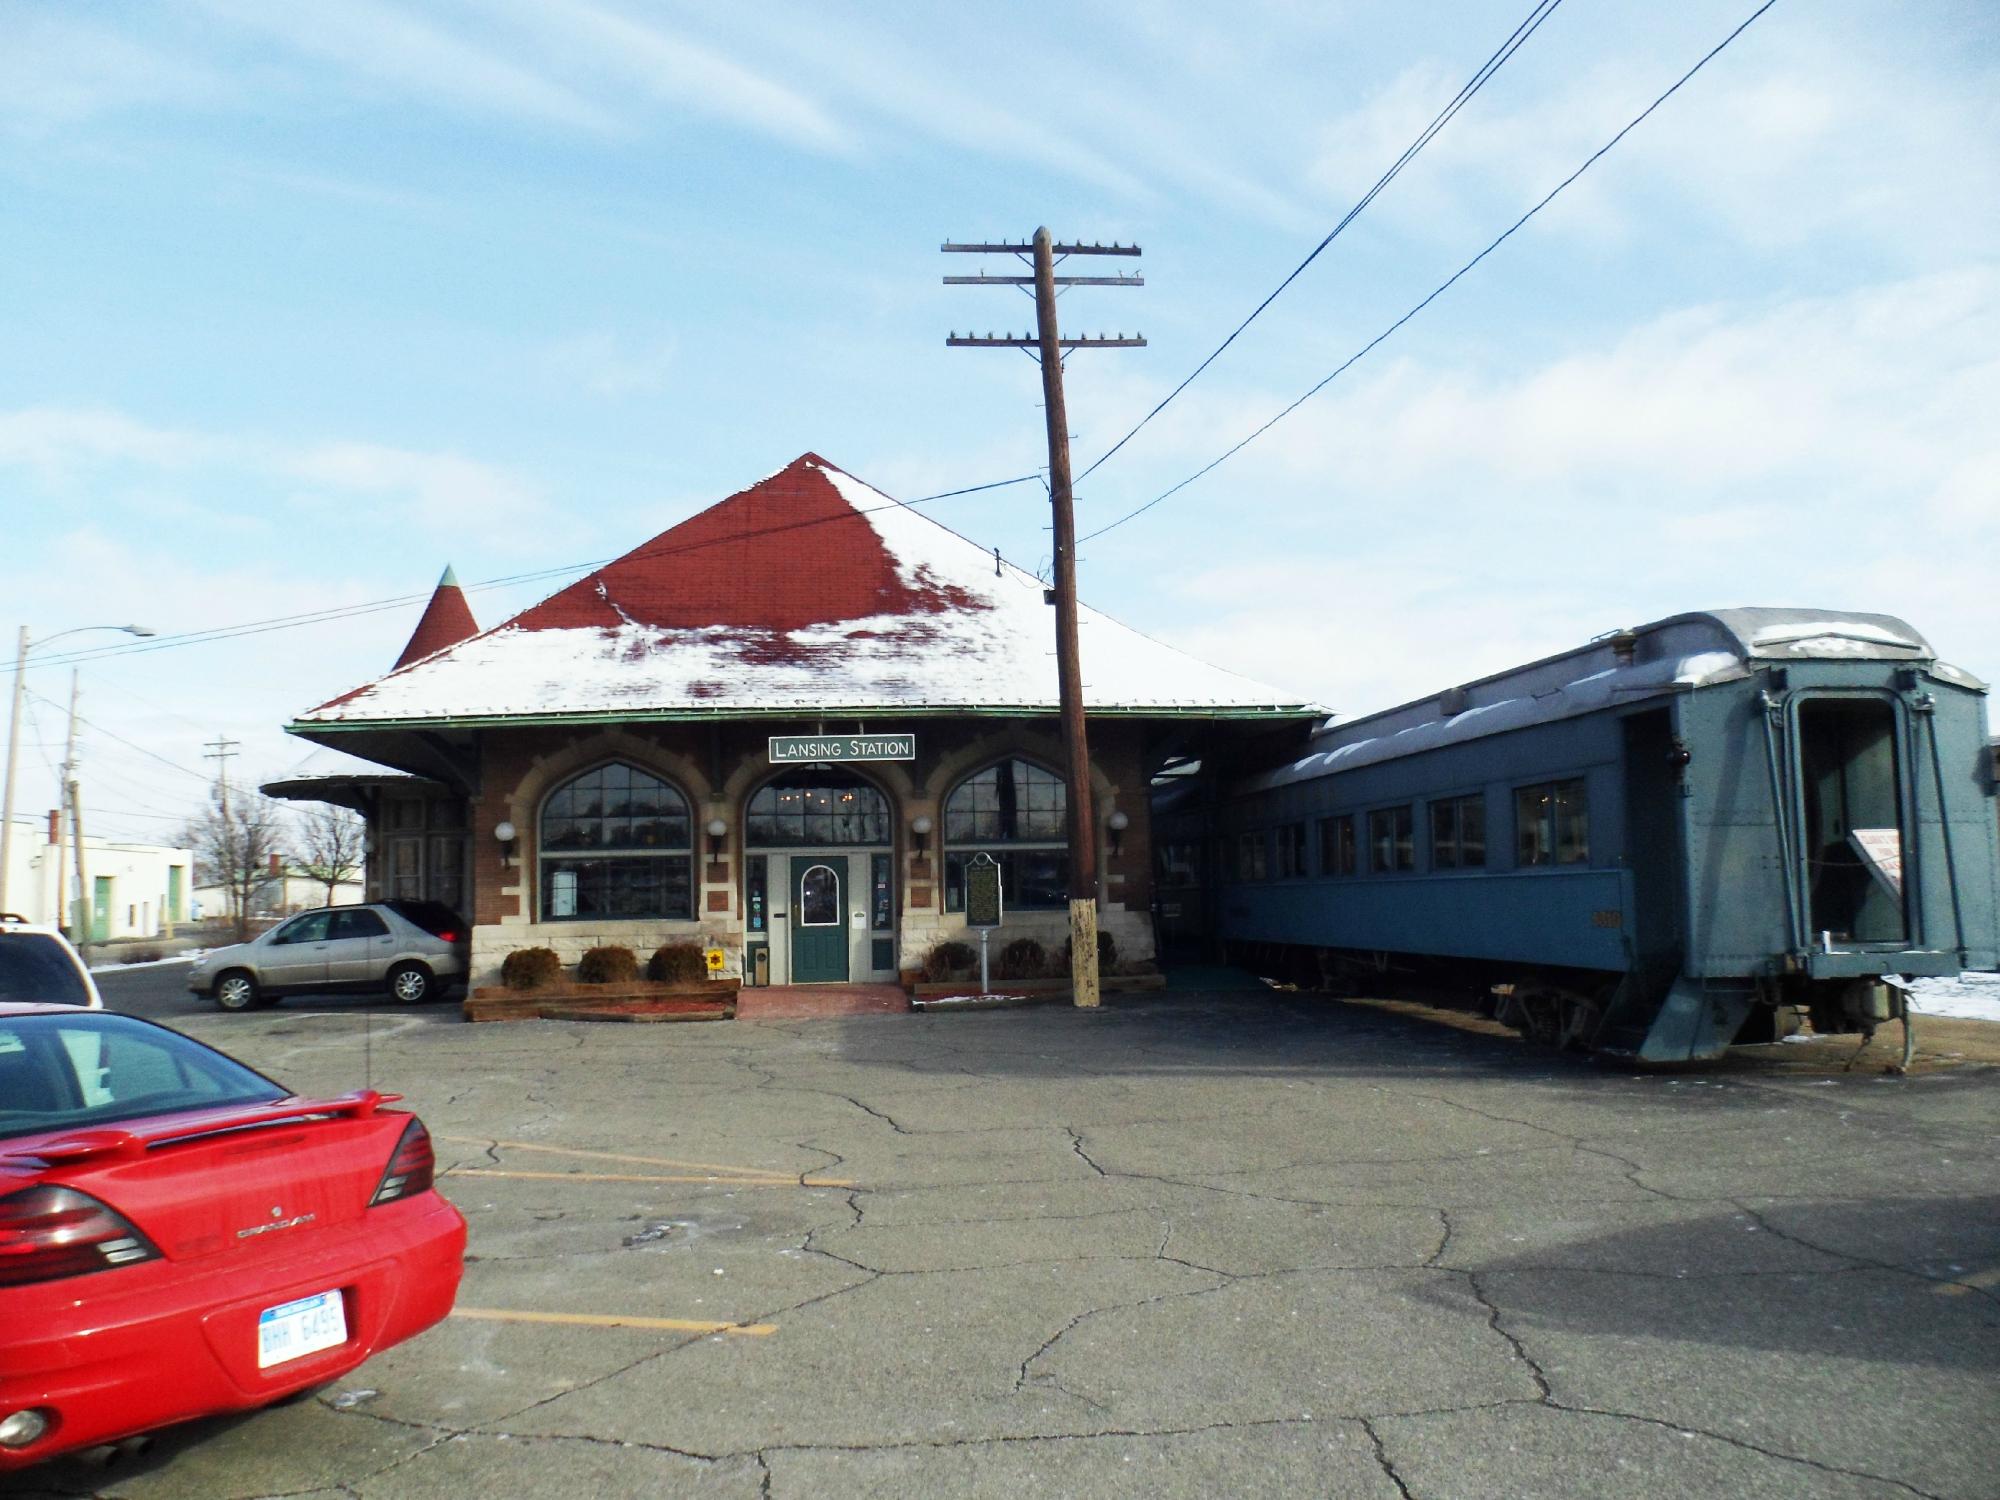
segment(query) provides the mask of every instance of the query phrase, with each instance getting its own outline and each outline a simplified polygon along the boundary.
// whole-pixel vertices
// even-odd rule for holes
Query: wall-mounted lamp
[[[933,819],[927,815],[919,815],[911,821],[910,827],[913,833],[920,839],[926,839],[934,827]]]
[[[1121,852],[1122,835],[1130,823],[1128,815],[1122,810],[1114,810],[1107,819],[1107,826],[1110,832],[1110,852],[1115,856]]]
[[[720,817],[714,817],[706,825],[706,831],[710,839],[712,858],[719,857],[722,851],[722,843],[728,832],[728,823]]]
[[[508,820],[503,820],[495,825],[493,832],[496,839],[500,844],[503,864],[510,864],[514,861],[517,832],[514,824]]]

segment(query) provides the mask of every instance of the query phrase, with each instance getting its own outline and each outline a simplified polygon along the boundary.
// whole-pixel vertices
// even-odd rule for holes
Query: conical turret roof
[[[451,566],[447,565],[412,635],[391,670],[399,670],[478,634],[478,628]]]

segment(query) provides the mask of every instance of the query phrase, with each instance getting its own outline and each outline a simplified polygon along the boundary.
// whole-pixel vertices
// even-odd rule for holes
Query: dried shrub
[[[707,979],[706,955],[701,947],[692,942],[667,943],[656,949],[647,962],[646,977],[651,981],[685,983]]]
[[[976,952],[970,945],[957,941],[945,941],[932,948],[924,960],[923,973],[926,980],[934,983],[945,982],[969,972],[977,962]]]
[[[1022,937],[1011,941],[1000,951],[994,970],[996,977],[1005,980],[1021,980],[1043,977],[1047,967],[1047,954],[1042,944],[1034,938]]]
[[[1098,959],[1100,974],[1122,972],[1118,967],[1117,945],[1111,932],[1100,929],[1097,935]],[[1067,977],[1072,971],[1073,940],[1065,940],[1057,964],[1057,971],[1060,977]]]
[[[608,945],[591,948],[583,954],[577,965],[577,975],[579,982],[587,984],[609,984],[627,982],[635,978],[638,971],[638,960],[632,949],[622,946]]]
[[[520,949],[508,954],[503,962],[501,976],[503,985],[508,989],[526,991],[545,987],[555,982],[560,975],[562,966],[559,957],[554,950],[544,947]]]

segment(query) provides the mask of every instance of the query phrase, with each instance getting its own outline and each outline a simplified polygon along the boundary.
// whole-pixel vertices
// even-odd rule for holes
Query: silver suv
[[[301,913],[249,942],[211,950],[193,963],[187,987],[197,994],[211,995],[223,1010],[250,1010],[292,993],[384,990],[398,1003],[417,1004],[436,999],[468,973],[470,929],[459,915],[437,901],[392,900],[362,905],[328,907]]]

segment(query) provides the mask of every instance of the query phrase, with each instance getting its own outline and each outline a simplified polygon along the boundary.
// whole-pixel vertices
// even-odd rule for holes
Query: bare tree
[[[351,881],[361,869],[365,855],[366,825],[358,816],[344,808],[322,802],[298,817],[296,836],[297,868],[326,888],[326,905],[332,905],[338,886]]]
[[[225,805],[218,790],[205,811],[186,826],[181,835],[183,845],[195,851],[197,885],[212,883],[224,886],[236,938],[244,941],[259,890],[270,880],[274,863],[282,869],[286,854],[282,811],[273,800],[238,790]]]

